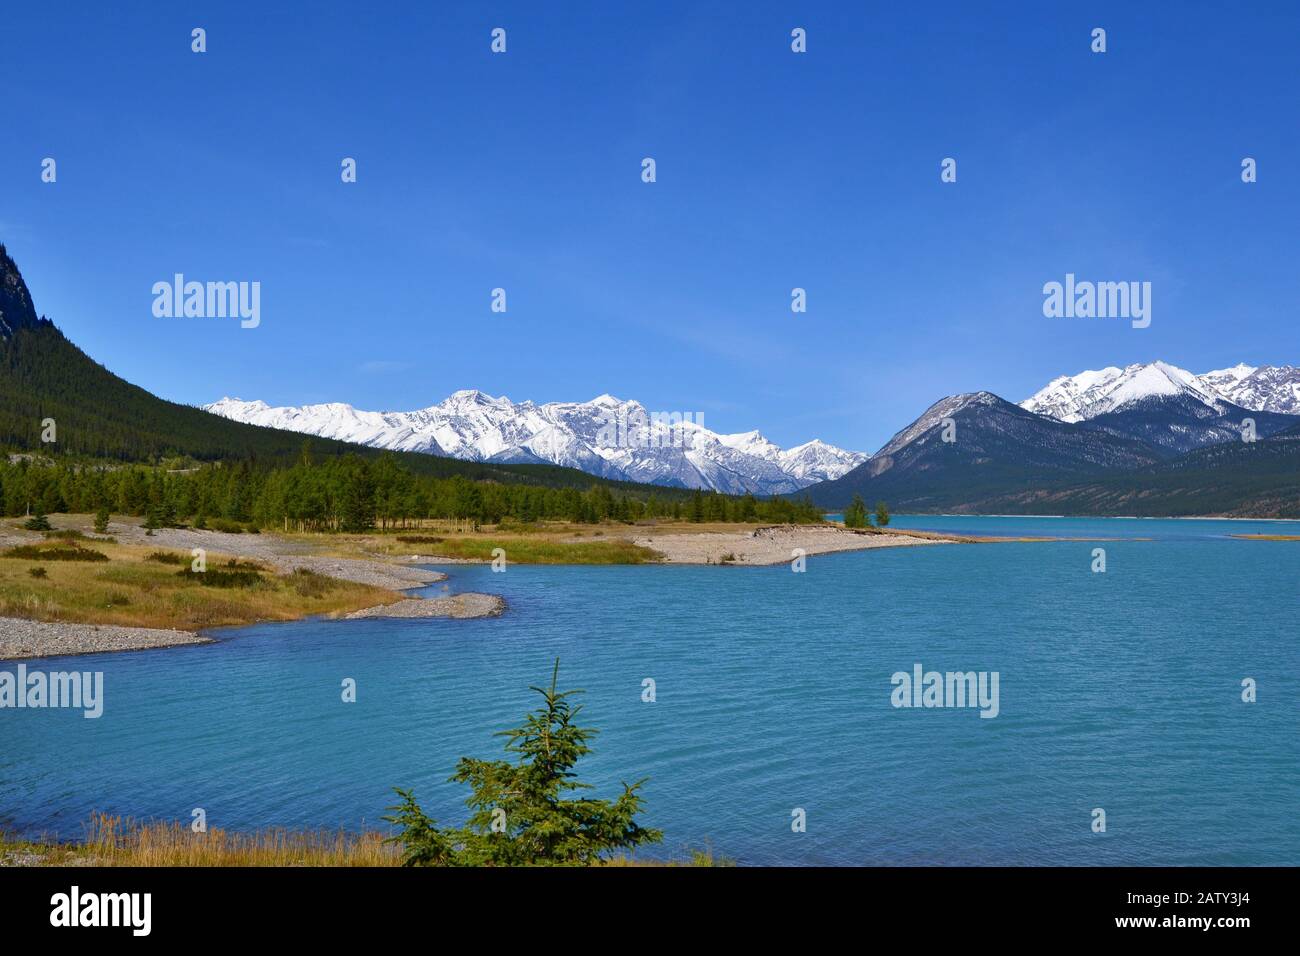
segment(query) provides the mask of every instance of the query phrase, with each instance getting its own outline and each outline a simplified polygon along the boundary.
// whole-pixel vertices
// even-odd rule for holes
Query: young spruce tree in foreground
[[[411,791],[395,788],[401,801],[385,819],[402,829],[391,841],[403,845],[405,866],[470,865],[586,865],[601,861],[604,854],[662,840],[662,831],[641,827],[634,819],[642,804],[638,792],[645,779],[624,787],[624,791],[615,801],[564,797],[565,792],[590,789],[590,785],[576,782],[573,768],[579,758],[591,751],[587,743],[598,731],[574,725],[581,706],[573,707],[567,699],[581,691],[557,692],[558,658],[549,689],[531,687],[545,698],[543,706],[527,715],[524,725],[498,734],[507,737],[506,751],[519,755],[519,763],[461,758],[451,781],[469,784],[473,792],[466,802],[473,812],[464,828],[443,830],[421,810]]]

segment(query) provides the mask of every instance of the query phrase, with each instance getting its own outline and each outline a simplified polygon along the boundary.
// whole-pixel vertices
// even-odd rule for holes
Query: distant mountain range
[[[39,317],[27,286],[4,245],[0,243],[0,448],[137,462],[175,456],[234,463],[291,464],[301,457],[305,440],[302,434],[234,422],[191,406],[166,401],[118,377],[81,351],[49,319]],[[547,465],[519,465],[464,461],[451,458],[397,451],[396,455],[408,469],[419,474],[498,482],[584,489],[595,483],[614,488],[643,489],[626,483],[606,481],[577,470]],[[312,456],[323,458],[354,454],[377,459],[383,452],[368,446],[321,438],[310,440]],[[57,422],[57,441],[50,446],[41,441],[46,418]]]
[[[807,489],[814,501],[827,507],[842,507],[857,493],[869,501],[886,500],[897,510],[975,513],[1049,513],[1158,515],[1222,513],[1300,517],[1300,415],[1300,370],[1290,367],[1235,367],[1198,376],[1166,363],[1156,362],[1059,377],[1017,407],[986,391],[941,399],[859,467],[837,479]],[[1248,420],[1258,440],[1246,442]]]
[[[817,482],[838,478],[869,458],[863,453],[848,451],[814,440],[783,451],[757,431],[717,434],[696,421],[660,421],[640,403],[602,395],[588,402],[516,403],[475,390],[461,390],[435,405],[411,412],[373,412],[338,403],[274,408],[263,402],[226,398],[203,407],[209,412],[241,422],[392,449],[423,452],[473,461],[500,463],[547,463],[575,468],[606,478],[741,494],[778,495],[792,493]]]
[[[1055,379],[1018,406],[986,391],[943,397],[871,456],[815,441],[782,450],[756,431],[720,435],[696,421],[657,423],[641,404],[604,395],[589,402],[535,405],[465,390],[419,412],[364,412],[341,404],[284,408],[226,398],[204,410],[163,400],[113,374],[77,349],[48,319],[40,316],[14,262],[0,244],[0,444],[10,449],[49,450],[101,459],[141,461],[176,455],[208,460],[288,462],[302,454],[302,433],[314,434],[313,455],[371,455],[390,449],[416,472],[494,481],[562,486],[659,484],[677,496],[694,487],[766,495],[805,494],[828,509],[842,508],[858,493],[870,503],[885,499],[895,511],[1300,517],[1300,368],[1237,365],[1198,375],[1163,362],[1101,369]],[[45,419],[58,421],[58,444],[52,449],[40,440]],[[604,432],[611,422],[622,423],[612,442]]]
[[[1287,366],[1238,366],[1197,375],[1161,361],[1060,376],[1018,406],[986,391],[942,398],[871,456],[815,441],[783,451],[756,431],[722,435],[690,421],[682,424],[678,442],[664,441],[664,428],[652,425],[635,430],[631,448],[601,440],[602,423],[645,419],[650,415],[641,404],[604,395],[586,403],[515,403],[474,391],[460,391],[434,406],[412,412],[366,412],[341,403],[284,408],[226,398],[204,409],[243,422],[387,448],[424,452],[480,462],[547,462],[610,478],[726,492],[777,495],[805,492],[827,507],[840,508],[856,493],[909,510],[985,510],[994,502],[1011,510],[1040,510],[1035,500],[1052,500],[1051,508],[1089,508],[1087,501],[1071,503],[1063,488],[1117,475],[1139,476],[1156,467],[1177,473],[1180,459],[1200,448],[1242,442],[1243,425],[1249,419],[1261,441],[1300,425],[1300,369]],[[1126,502],[1121,494],[1112,507],[1144,508],[1141,497]],[[954,422],[953,442],[943,441],[944,420]]]

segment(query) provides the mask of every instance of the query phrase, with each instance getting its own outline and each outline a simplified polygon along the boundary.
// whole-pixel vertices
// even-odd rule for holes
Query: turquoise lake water
[[[413,787],[427,811],[446,824],[463,821],[465,789],[446,781],[460,755],[500,755],[498,731],[518,723],[559,656],[562,686],[585,688],[585,722],[602,730],[580,773],[610,797],[618,781],[646,777],[644,822],[665,830],[665,843],[643,855],[679,857],[696,847],[751,864],[1300,864],[1300,543],[1233,540],[1231,533],[1300,533],[1296,523],[896,516],[893,525],[986,534],[1082,536],[1117,540],[898,548],[809,558],[806,569],[679,566],[448,568],[451,589],[500,592],[510,604],[503,618],[475,621],[307,621],[224,631],[215,645],[27,662],[30,669],[104,671],[105,711],[97,721],[72,711],[0,710],[0,827],[25,833],[77,837],[92,811],[187,821],[202,806],[212,827],[378,827],[394,786]],[[927,670],[999,672],[999,715],[988,720],[971,708],[894,708],[890,675],[919,663]],[[355,678],[359,701],[342,703],[340,684]],[[1243,703],[1241,681],[1257,681],[1258,702]],[[657,702],[641,702],[643,678],[656,681]],[[1092,833],[1093,808],[1105,809],[1107,832]],[[793,809],[806,810],[807,831],[791,832]],[[1106,550],[1107,573],[1090,571],[1098,546]]]

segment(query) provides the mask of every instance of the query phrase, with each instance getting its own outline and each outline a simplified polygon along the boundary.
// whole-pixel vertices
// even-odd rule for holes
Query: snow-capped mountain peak
[[[770,460],[776,460],[782,450],[770,441],[757,430],[733,434],[718,434],[714,436],[717,441],[730,448]]]
[[[1076,375],[1059,377],[1020,404],[1026,410],[1067,422],[1079,422],[1122,409],[1142,400],[1162,396],[1188,395],[1200,402],[1215,406],[1222,400],[1220,395],[1191,372],[1161,361],[1084,371]]]
[[[368,412],[340,403],[274,408],[263,402],[226,398],[205,407],[207,411],[240,421],[396,450],[424,452],[471,460],[504,462],[547,462],[576,468],[604,477],[716,490],[731,493],[781,494],[793,492],[816,482],[839,477],[868,458],[865,454],[843,450],[816,440],[784,451],[757,431],[723,435],[711,431],[695,420],[659,419],[638,403],[603,394],[588,402],[533,404],[468,389],[457,391],[438,404],[413,412]]]
[[[834,480],[866,461],[870,457],[862,453],[846,451],[817,439],[804,443],[781,452],[781,466],[784,471],[802,481],[814,482]]]
[[[1159,360],[1150,363],[1083,371],[1075,375],[1059,376],[1020,405],[1027,410],[1066,422],[1079,422],[1128,407],[1141,400],[1163,396],[1187,396],[1220,411],[1224,402],[1250,410],[1300,415],[1300,369],[1288,366],[1251,366],[1244,363],[1198,375]]]
[[[1229,368],[1207,372],[1199,376],[1200,380],[1210,383],[1221,383],[1228,385],[1238,382],[1255,372],[1257,368],[1244,363],[1240,363]]]

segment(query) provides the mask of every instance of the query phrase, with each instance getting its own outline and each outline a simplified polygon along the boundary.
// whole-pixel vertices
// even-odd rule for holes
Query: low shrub
[[[108,556],[101,552],[74,544],[70,547],[64,547],[45,545],[20,545],[9,549],[2,556],[35,560],[105,562],[109,560]]]
[[[231,558],[226,561],[224,567],[228,569],[244,569],[262,572],[269,570],[266,566],[259,562],[255,561],[237,558]]]
[[[196,572],[187,566],[178,572],[177,576],[204,586],[223,588],[249,588],[261,585],[264,579],[258,571],[245,568],[211,568],[202,572]]]
[[[145,560],[164,564],[175,565],[180,565],[188,563],[189,557],[183,554],[174,552],[153,551],[145,556]]]
[[[289,578],[290,585],[298,595],[310,598],[318,598],[324,596],[334,589],[337,585],[334,579],[306,568],[297,568]]]

